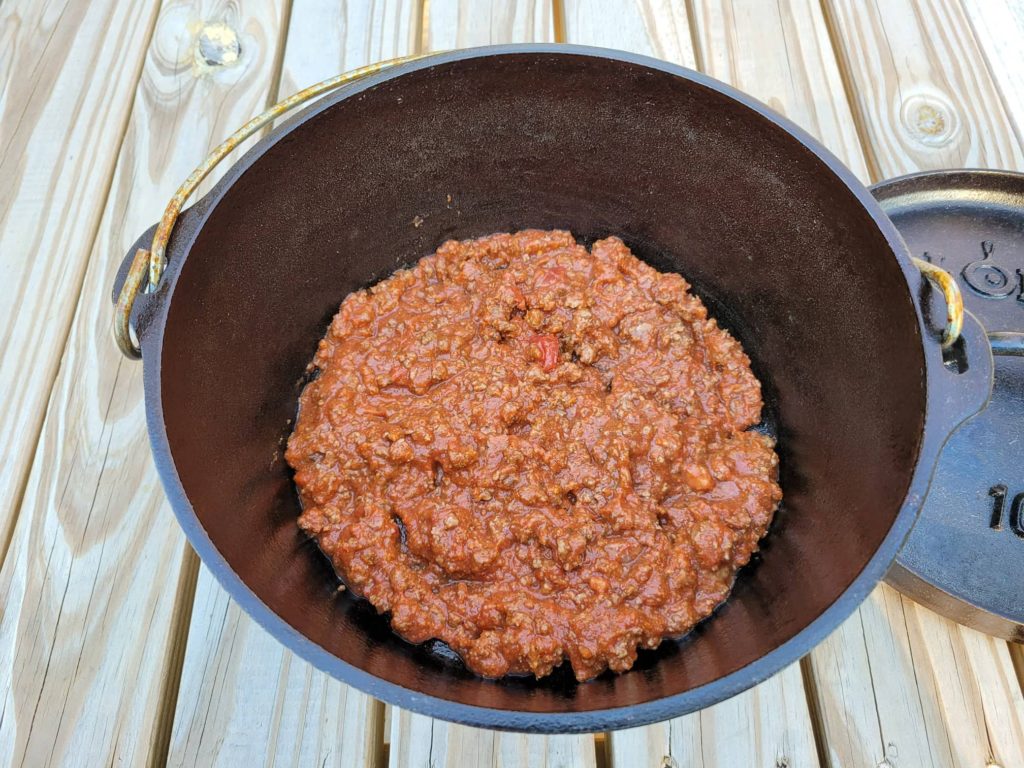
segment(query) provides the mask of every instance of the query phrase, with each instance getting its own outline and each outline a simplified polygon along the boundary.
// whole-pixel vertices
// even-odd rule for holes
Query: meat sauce
[[[761,389],[738,342],[717,325],[680,275],[660,273],[636,258],[615,236],[596,242],[588,253],[567,231],[529,231],[447,243],[416,265],[344,300],[311,364],[321,374],[305,387],[287,453],[304,508],[298,523],[316,541],[349,587],[391,618],[392,628],[413,644],[440,638],[483,677],[527,672],[542,678],[568,658],[578,681],[631,668],[638,650],[686,632],[727,598],[737,571],[757,548],[781,499],[773,441],[749,428],[760,421]]]

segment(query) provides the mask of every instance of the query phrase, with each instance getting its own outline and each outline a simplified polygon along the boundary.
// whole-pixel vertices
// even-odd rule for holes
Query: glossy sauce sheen
[[[477,673],[491,677],[520,672],[543,676],[568,658],[578,680],[632,667],[639,647],[655,648],[665,636],[684,634],[728,596],[736,572],[756,550],[781,497],[772,440],[747,428],[760,422],[761,389],[738,342],[717,325],[680,275],[660,273],[637,259],[617,237],[600,240],[589,252],[567,232],[524,231],[447,244],[412,268],[345,299],[312,361],[320,376],[306,386],[287,453],[305,509],[298,522],[318,543],[347,585],[390,616],[393,628],[412,643],[441,638]]]

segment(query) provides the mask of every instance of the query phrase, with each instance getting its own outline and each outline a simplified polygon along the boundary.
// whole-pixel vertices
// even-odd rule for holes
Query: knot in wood
[[[232,67],[238,64],[241,52],[241,47],[237,33],[232,27],[223,22],[211,22],[203,25],[195,36],[194,49],[194,58],[196,67],[202,71],[207,71],[211,69]]]
[[[910,135],[917,143],[930,147],[940,147],[949,143],[955,136],[958,130],[958,122],[954,108],[946,100],[935,95],[922,96],[917,94],[906,99],[902,107],[902,123]]]

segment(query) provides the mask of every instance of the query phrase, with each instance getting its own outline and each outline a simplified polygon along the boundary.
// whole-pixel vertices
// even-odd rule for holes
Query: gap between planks
[[[425,0],[424,4],[423,13],[421,17],[420,35],[418,39],[422,40],[424,36],[428,34],[428,27],[425,22],[429,0]],[[1020,658],[1019,650],[1015,655],[1015,662],[1019,662]],[[597,738],[599,743],[602,734],[598,734]],[[833,30],[829,29],[829,34],[834,34]],[[692,0],[689,0],[689,4],[692,8]],[[184,626],[187,628],[187,619]],[[1018,672],[1020,672],[1020,666],[1018,666]],[[813,680],[809,683],[813,686]],[[874,172],[872,169],[872,175]]]
[[[816,685],[813,674],[803,676],[810,709],[815,725],[815,735],[819,758],[822,756],[824,750],[822,738],[823,734],[821,726],[821,716],[818,710],[815,689]],[[420,32],[418,39],[422,42],[430,39],[431,31],[429,23],[430,15],[430,0],[425,0],[422,7]],[[559,1],[555,7],[556,37],[561,37],[565,35],[564,5]],[[840,69],[843,73],[843,83],[845,89],[850,87],[848,76],[840,58],[841,65]],[[863,121],[857,124],[859,136],[864,139]],[[595,738],[595,746],[599,748],[603,734],[597,734]],[[688,0],[688,9],[692,15],[693,0]],[[696,56],[700,56],[700,47],[698,45],[694,52]],[[691,24],[691,34],[695,35],[695,25]],[[830,36],[834,34],[831,23],[829,29]],[[840,46],[835,52],[842,51]],[[878,175],[876,170],[871,173]],[[560,26],[561,34],[557,31]],[[869,159],[872,153],[868,153]],[[603,742],[608,743],[607,738]],[[599,755],[601,750],[597,749]],[[851,103],[854,103],[851,96]]]
[[[375,743],[372,756],[372,764],[378,768],[387,768],[390,760],[390,751],[386,728],[387,712],[388,706],[383,702],[373,698],[372,703],[370,730],[375,734]]]
[[[553,41],[559,43],[566,43],[567,39],[566,34],[566,21],[565,0],[551,0],[551,9],[553,28]]]
[[[1008,645],[1010,651],[1010,655],[1022,694],[1024,696],[1024,645],[1014,642],[1009,642]]]
[[[260,15],[253,13],[244,32],[246,65],[224,73],[214,86],[190,73],[176,24],[185,19],[159,16],[143,60],[152,68],[125,97],[130,126],[114,161],[114,172],[93,243],[73,323],[46,416],[21,515],[0,580],[8,608],[0,614],[0,660],[14,672],[7,678],[7,719],[0,730],[0,753],[18,756],[32,764],[68,760],[73,755],[89,755],[93,763],[109,758],[138,764],[160,760],[160,737],[183,646],[177,641],[189,618],[194,565],[158,488],[141,417],[141,369],[120,359],[109,338],[111,273],[124,246],[156,216],[174,190],[160,191],[185,175],[205,156],[206,148],[174,141],[174,115],[161,111],[168,103],[179,106],[195,90],[225,94],[216,100],[224,105],[240,103],[239,112],[263,107],[257,90],[252,107],[245,102],[254,78],[239,83],[234,76],[250,75],[262,49]],[[233,7],[212,2],[191,9],[201,14],[235,14]],[[141,557],[156,578],[134,579],[132,564]],[[173,39],[154,49],[163,18]],[[59,713],[30,722],[33,712],[52,713]],[[230,119],[209,109],[201,117]],[[160,90],[180,72],[175,88]],[[183,6],[167,2],[177,15]]]
[[[823,767],[830,765],[826,733],[823,716],[819,703],[820,695],[817,689],[817,684],[809,653],[798,661],[804,688],[804,692],[810,716],[812,729],[819,765]]]
[[[697,13],[696,4],[699,0],[685,0],[685,5],[689,31],[691,48],[694,61],[693,65],[696,70],[707,74],[707,69],[705,59],[705,53],[699,39],[699,18]]]
[[[186,546],[182,554],[183,563],[180,572],[176,599],[170,625],[171,640],[168,650],[168,660],[165,666],[167,670],[155,725],[154,748],[150,765],[156,768],[167,764],[173,725],[193,610],[200,565],[198,557],[190,546]]]
[[[849,107],[868,175],[861,180],[867,184],[882,178],[882,174],[874,158],[874,153],[870,150],[871,144],[868,131],[862,111],[857,108],[856,87],[852,74],[847,52],[844,45],[828,0],[819,0],[819,5],[841,80],[845,100]]]
[[[176,600],[170,622],[170,633],[173,638],[169,646],[166,677],[156,722],[155,741],[151,764],[154,768],[167,765],[177,704],[195,601],[199,574],[200,560],[187,541],[183,553]],[[275,51],[266,105],[267,109],[276,102],[274,95],[279,93],[282,76],[286,43],[293,5],[296,0],[282,0],[281,29]],[[273,128],[269,125],[257,134],[258,139],[267,134]],[[221,173],[230,165],[225,161]],[[217,137],[213,137],[214,144],[221,140]]]

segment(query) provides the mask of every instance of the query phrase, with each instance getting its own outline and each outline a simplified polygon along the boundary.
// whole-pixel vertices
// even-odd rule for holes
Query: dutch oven
[[[878,203],[846,167],[805,132],[751,98],[699,73],[641,56],[562,44],[468,49],[360,71],[309,89],[248,126],[241,136],[314,93],[343,86],[268,134],[202,199],[177,216],[190,189],[235,142],[227,142],[177,195],[157,233],[146,232],[124,260],[113,295],[121,300],[121,348],[139,354],[127,332],[130,319],[144,363],[145,401],[153,454],[171,504],[193,548],[231,596],[285,646],[323,671],[384,701],[425,714],[479,726],[540,732],[584,732],[640,725],[706,707],[758,683],[806,654],[851,614],[885,574],[916,519],[941,447],[960,423],[983,407],[991,389],[992,357],[983,327],[968,313],[959,327],[960,298],[948,274],[912,256]],[[308,362],[343,297],[434,251],[441,242],[525,228],[569,229],[585,244],[614,233],[656,269],[684,274],[720,323],[740,339],[764,388],[764,428],[777,436],[784,499],[758,557],[741,572],[729,601],[688,635],[641,654],[633,670],[578,685],[565,665],[548,678],[479,679],[436,643],[415,646],[402,641],[370,606],[341,591],[329,562],[296,526],[300,505],[283,455]]]

